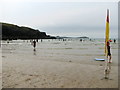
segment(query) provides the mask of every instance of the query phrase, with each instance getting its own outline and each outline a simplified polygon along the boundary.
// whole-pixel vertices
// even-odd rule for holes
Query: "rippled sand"
[[[19,40],[15,41],[10,41],[10,43],[5,42],[7,41],[2,41],[2,71],[3,69],[2,76],[3,74],[2,79],[3,88],[117,88],[118,86],[118,48],[117,44],[111,43],[112,53],[112,57],[113,63],[109,66],[111,66],[110,75],[110,79],[104,79],[104,77],[105,61],[95,61],[94,58],[104,58],[105,60],[104,51],[104,41],[96,41],[92,42],[88,41],[80,42],[79,40],[69,41],[49,40],[43,40],[43,42],[38,41],[37,46],[35,51],[29,41],[25,40],[25,41]]]

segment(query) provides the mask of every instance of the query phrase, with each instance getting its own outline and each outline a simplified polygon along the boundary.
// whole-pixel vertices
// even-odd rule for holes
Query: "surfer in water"
[[[107,59],[109,56],[109,61],[107,62],[111,63],[111,55],[110,48],[110,44],[111,43],[107,42],[107,52],[108,50]]]

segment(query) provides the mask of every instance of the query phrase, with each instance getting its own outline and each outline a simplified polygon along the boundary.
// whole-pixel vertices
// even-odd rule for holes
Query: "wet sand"
[[[2,43],[2,82],[3,88],[117,88],[118,86],[118,48],[117,44],[111,44],[112,51],[112,60],[113,60],[112,64],[110,64],[111,68],[110,73],[110,79],[104,79],[104,77],[105,61],[95,61],[94,58],[104,58],[105,60],[104,51],[104,43],[100,41],[90,42],[70,41],[65,41],[65,42],[53,40],[53,41],[46,40],[46,41],[43,40],[42,44],[41,42],[37,43],[36,51],[33,50],[33,48],[29,42],[25,41],[11,41],[8,45],[5,40]]]
[[[0,47],[0,89],[2,89],[2,49]]]

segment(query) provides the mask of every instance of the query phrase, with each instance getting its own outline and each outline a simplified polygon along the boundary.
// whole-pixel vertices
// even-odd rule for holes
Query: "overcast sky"
[[[117,30],[118,24],[118,5],[117,0],[115,1],[117,2],[112,2],[114,0],[111,0],[111,2],[98,2],[92,1],[93,2],[88,2],[88,0],[80,2],[76,1],[76,2],[71,1],[61,2],[57,2],[53,1],[51,2],[45,1],[47,2],[43,2],[36,0],[12,0],[3,0],[0,6],[1,11],[0,20],[2,22],[15,24],[17,25],[30,27],[36,29],[40,29],[38,30],[43,31],[50,35],[61,36],[87,36],[93,38],[104,38],[105,36],[106,15],[106,10],[109,9],[110,11],[110,37],[112,38],[116,38],[118,35],[118,28]]]

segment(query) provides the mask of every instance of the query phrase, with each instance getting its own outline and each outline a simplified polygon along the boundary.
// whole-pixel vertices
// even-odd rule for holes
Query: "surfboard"
[[[105,61],[105,59],[103,59],[95,58],[96,61]]]

